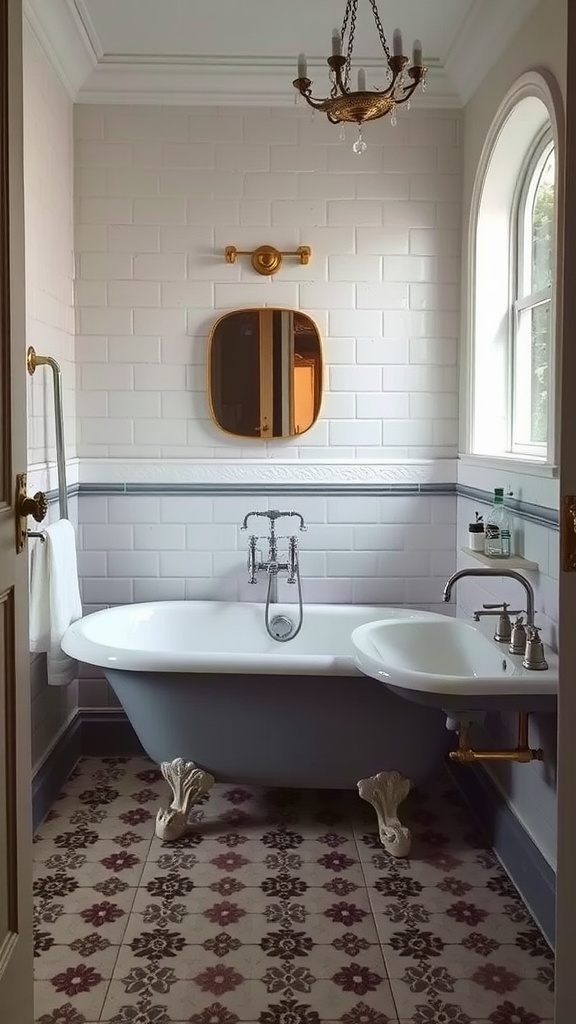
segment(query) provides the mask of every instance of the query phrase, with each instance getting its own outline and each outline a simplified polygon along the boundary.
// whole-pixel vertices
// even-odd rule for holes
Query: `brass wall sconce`
[[[295,251],[280,251],[269,245],[263,245],[252,251],[239,250],[234,246],[226,246],[225,251],[225,258],[227,263],[234,264],[239,255],[250,255],[251,263],[255,271],[262,275],[272,275],[278,272],[282,264],[283,257],[288,256],[297,257],[302,265],[307,265],[311,258],[311,248],[307,246],[301,246]]]

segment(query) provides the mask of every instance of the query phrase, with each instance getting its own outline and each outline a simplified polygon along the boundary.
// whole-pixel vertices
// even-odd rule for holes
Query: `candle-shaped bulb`
[[[334,28],[332,32],[332,56],[341,56],[341,34],[340,29]]]
[[[358,71],[357,87],[359,92],[362,92],[366,90],[366,73],[364,68],[360,68]]]
[[[298,55],[298,77],[299,79],[307,77],[307,63],[306,56],[303,52]]]
[[[402,34],[400,29],[396,28],[393,33],[393,56],[399,56],[403,55],[403,47]]]
[[[413,66],[422,66],[423,62],[422,43],[420,39],[415,39],[413,45]]]

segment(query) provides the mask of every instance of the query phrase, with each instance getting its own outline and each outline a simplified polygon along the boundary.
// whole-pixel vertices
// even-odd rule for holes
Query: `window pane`
[[[550,302],[547,301],[536,306],[522,310],[519,317],[515,358],[515,402],[514,445],[532,445],[545,444],[547,440],[550,350]]]
[[[553,148],[548,155],[542,167],[536,187],[532,209],[532,281],[531,292],[535,293],[551,286],[552,282],[553,260],[553,230],[554,196],[555,158]]]

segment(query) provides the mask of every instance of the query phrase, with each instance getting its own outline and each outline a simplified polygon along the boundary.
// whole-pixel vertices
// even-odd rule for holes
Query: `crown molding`
[[[23,0],[24,14],[39,42],[73,100],[81,103],[224,106],[291,106],[295,100],[291,84],[296,71],[294,60],[271,58],[175,55],[171,57],[153,53],[134,55],[104,53],[85,0]],[[476,0],[451,44],[444,66],[440,61],[431,62],[426,93],[418,93],[413,100],[414,106],[425,108],[459,108],[466,104],[510,41],[537,4],[539,0],[508,0],[504,3],[493,3],[487,12],[485,0]],[[308,66],[321,84],[326,78],[325,58],[311,58]],[[381,61],[367,59],[362,62],[367,70],[381,71]]]
[[[98,55],[93,46],[74,0],[52,0],[52,4],[47,4],[45,0],[23,0],[23,14],[33,33],[71,98],[75,101],[81,87],[98,63]]]
[[[458,96],[460,106],[466,105],[520,28],[538,4],[539,0],[513,0],[492,4],[488,16],[485,0],[476,0],[452,42],[445,61],[445,69]]]
[[[293,61],[282,59],[225,58],[217,55],[194,58],[174,57],[169,59],[151,54],[137,57],[104,55],[83,84],[76,98],[81,103],[222,106],[263,106],[286,107],[294,105],[295,93],[291,83],[296,72]],[[431,67],[426,92],[420,94],[411,101],[415,107],[459,107],[460,101],[442,67]],[[310,72],[317,77],[319,93],[328,91],[325,61],[309,62]],[[364,64],[368,74],[373,67],[376,74],[381,75],[381,66],[377,60],[366,60]]]

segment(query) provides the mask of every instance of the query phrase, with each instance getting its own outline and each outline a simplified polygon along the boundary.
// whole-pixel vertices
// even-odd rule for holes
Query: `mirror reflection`
[[[299,435],[309,429],[318,418],[322,391],[322,356],[319,332],[311,318],[298,310],[265,308],[239,310],[226,314],[215,323],[210,336],[208,359],[208,379],[209,401],[213,420],[225,431],[239,437],[285,438]]]

